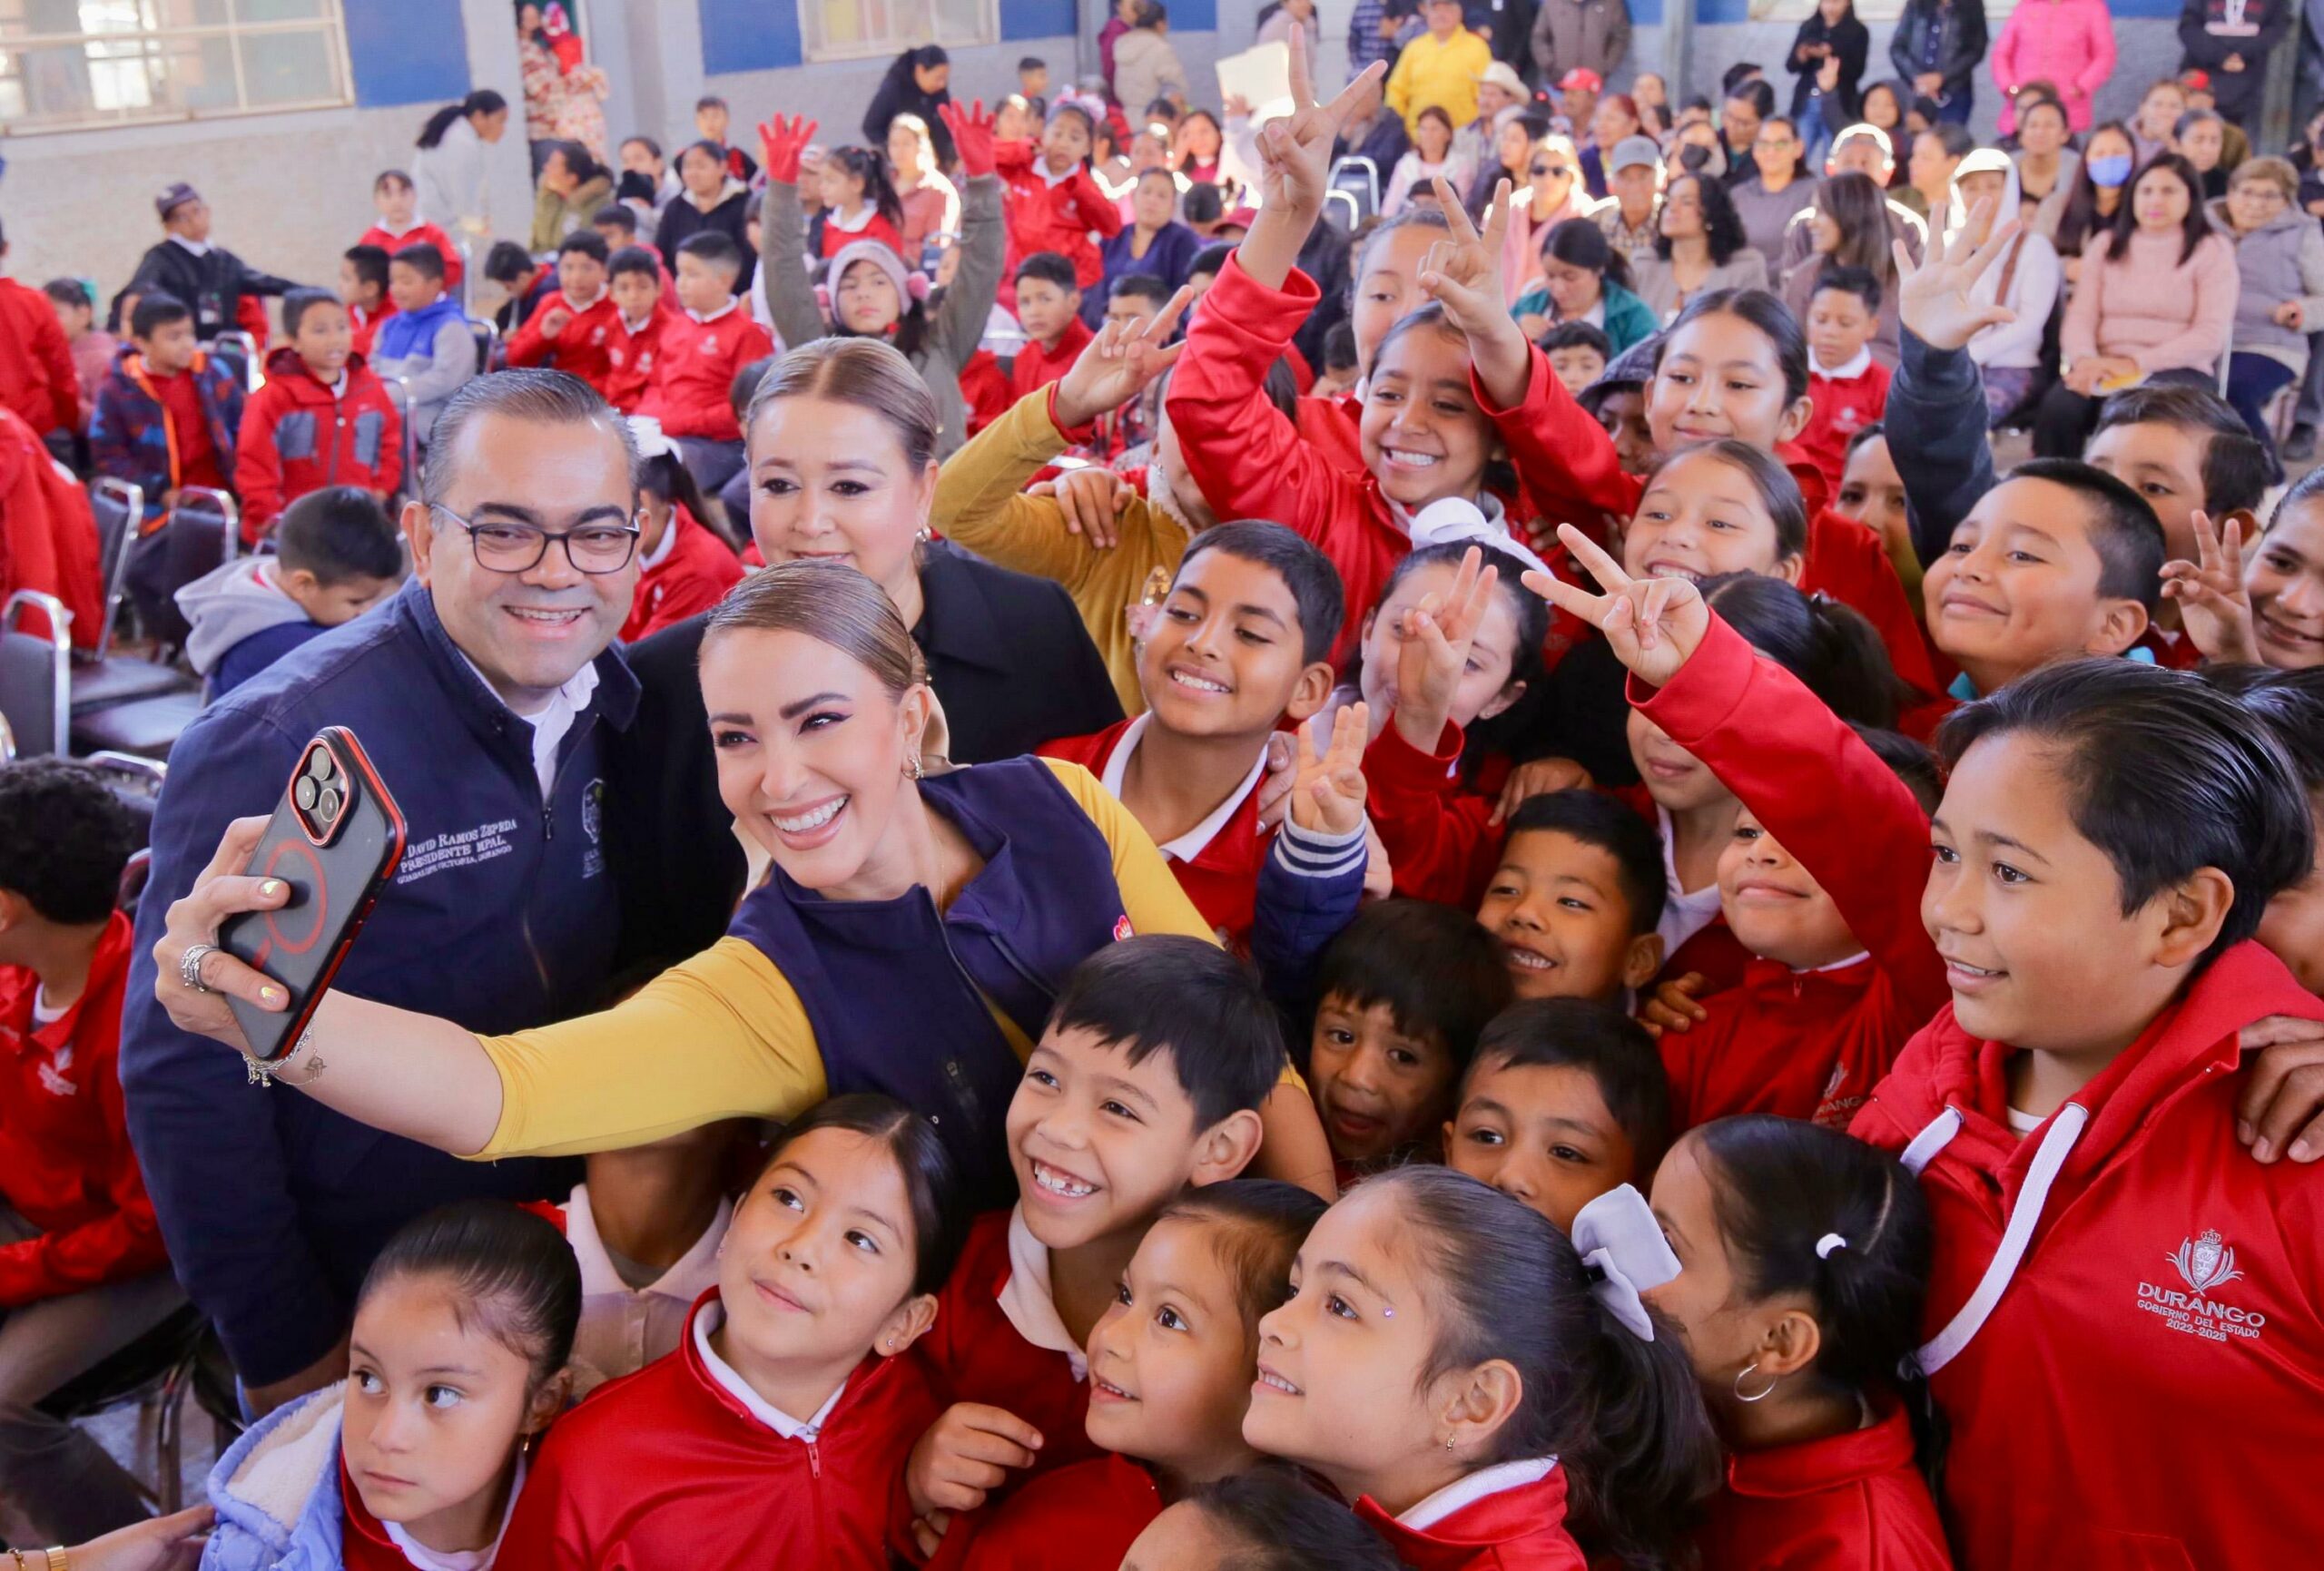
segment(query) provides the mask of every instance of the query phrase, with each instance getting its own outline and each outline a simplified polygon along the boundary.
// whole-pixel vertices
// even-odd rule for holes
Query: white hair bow
[[[1591,1291],[1601,1305],[1642,1340],[1654,1340],[1653,1325],[1641,1293],[1675,1279],[1682,1271],[1646,1200],[1633,1185],[1624,1184],[1590,1201],[1575,1216],[1570,1236],[1592,1277]]]
[[[1409,533],[1415,547],[1472,542],[1515,557],[1531,569],[1555,577],[1549,566],[1533,550],[1505,529],[1495,525],[1475,504],[1462,498],[1447,497],[1433,502],[1410,517]]]

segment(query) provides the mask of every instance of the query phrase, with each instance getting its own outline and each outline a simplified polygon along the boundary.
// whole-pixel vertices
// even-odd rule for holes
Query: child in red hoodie
[[[961,1564],[974,1571],[1065,1571],[1117,1564],[1159,1512],[1202,1485],[1244,1471],[1260,1461],[1240,1430],[1254,1381],[1259,1318],[1285,1300],[1293,1258],[1325,1204],[1309,1191],[1278,1181],[1239,1178],[1189,1192],[1162,1211],[1123,1273],[1113,1304],[1093,1330],[1087,1347],[1092,1391],[1086,1430],[1107,1455],[1045,1474],[996,1508],[953,1522],[934,1565]]]
[[[734,1215],[720,1254],[720,1287],[697,1301],[679,1350],[599,1390],[551,1430],[511,1520],[499,1563],[514,1571],[684,1566],[715,1571],[779,1565],[842,1571],[884,1571],[902,1460],[938,1406],[911,1350],[937,1318],[937,1294],[960,1251],[964,1220],[954,1164],[928,1122],[886,1096],[858,1093],[827,1100],[788,1128]]]
[[[679,244],[675,290],[681,310],[669,318],[660,332],[660,350],[652,382],[636,412],[658,418],[665,433],[677,441],[699,488],[714,496],[744,465],[743,441],[730,394],[741,368],[773,353],[772,336],[753,319],[734,292],[744,261],[740,249],[728,235],[705,230]]]
[[[236,444],[234,479],[242,504],[241,528],[244,544],[254,545],[267,535],[285,506],[310,492],[331,486],[350,486],[371,493],[384,504],[396,491],[402,478],[403,419],[383,384],[350,349],[351,328],[347,309],[333,294],[302,288],[285,294],[281,309],[284,329],[291,343],[269,356],[267,383],[247,403]]]
[[[1005,267],[1012,279],[1024,259],[1041,251],[1058,252],[1072,265],[1077,288],[1086,290],[1097,284],[1104,272],[1098,243],[1118,233],[1124,221],[1118,208],[1094,181],[1088,162],[1094,138],[1094,124],[1087,111],[1074,103],[1060,103],[1052,109],[1039,142],[1009,141],[995,145],[995,164],[1004,186],[1003,207],[1008,237]]]
[[[1653,1210],[1683,1270],[1647,1296],[1677,1324],[1728,1452],[1725,1483],[1697,1540],[1705,1571],[1950,1571],[1953,1562],[1917,1454],[1929,1448],[1925,1387],[1913,1380],[1909,1399],[1896,1389],[1896,1372],[1915,1347],[1930,1261],[1930,1218],[1918,1185],[1897,1161],[1837,1132],[1767,1114],[1716,1120],[1689,1134],[1666,1156],[1653,1180]]]
[[[1315,1226],[1297,1255],[1292,1300],[1261,1320],[1258,1371],[1243,1435],[1255,1448],[1322,1476],[1414,1571],[1581,1571],[1590,1563],[1568,1520],[1576,1488],[1590,1501],[1589,1554],[1662,1564],[1716,1477],[1717,1449],[1680,1340],[1637,1296],[1679,1272],[1640,1195],[1628,1185],[1592,1203],[1575,1218],[1573,1242],[1514,1199],[1447,1168],[1414,1164],[1375,1177],[1339,1200]]]
[[[1849,444],[1857,433],[1879,423],[1884,417],[1890,370],[1873,358],[1869,346],[1876,327],[1882,290],[1878,280],[1864,269],[1827,266],[1819,273],[1805,323],[1811,357],[1809,393],[1815,411],[1796,442],[1823,476],[1827,493],[1841,486]]]
[[[2237,1139],[2238,1104],[2250,1077],[2240,1036],[2266,1016],[2324,1019],[2324,1007],[2252,937],[2271,898],[2310,876],[2315,836],[2307,793],[2282,751],[2234,701],[2195,678],[2116,658],[2066,662],[2022,677],[1948,720],[1941,742],[1951,771],[1936,817],[1922,918],[1945,962],[1953,1001],[1910,1045],[1852,1127],[1918,1173],[1935,1220],[1935,1263],[1919,1364],[1953,1431],[1943,1501],[1964,1564],[2003,1571],[2074,1566],[2288,1566],[2312,1559],[2324,1516],[2306,1465],[2324,1447],[2324,1171],[2254,1162]]]

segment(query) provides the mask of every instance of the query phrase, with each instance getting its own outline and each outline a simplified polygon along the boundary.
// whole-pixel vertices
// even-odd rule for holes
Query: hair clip
[[[1846,1239],[1836,1232],[1827,1232],[1820,1237],[1815,1246],[1818,1258],[1828,1261],[1833,1254],[1848,1247]]]

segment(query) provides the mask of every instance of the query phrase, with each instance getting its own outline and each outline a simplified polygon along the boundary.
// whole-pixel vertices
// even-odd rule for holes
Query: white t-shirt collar
[[[557,689],[543,710],[531,716],[517,716],[530,724],[532,758],[545,803],[553,793],[558,753],[562,741],[593,696],[599,681],[593,659]],[[507,707],[480,669],[462,651],[460,655],[488,692]]]
[[[673,515],[659,544],[641,559],[640,567],[641,574],[653,571],[664,564],[675,553],[680,528],[680,520],[674,510]]]
[[[705,315],[687,308],[685,314],[697,324],[706,325],[723,318],[734,310],[737,305],[737,298],[730,296],[726,303],[717,310]]]
[[[813,1444],[847,1389],[844,1380],[812,1418],[803,1421],[773,1406],[756,1393],[734,1369],[716,1354],[712,1346],[712,1334],[724,1323],[724,1303],[714,1301],[704,1304],[694,1319],[694,1338],[696,1350],[712,1379],[743,1406],[752,1416],[783,1438]]]
[[[566,1236],[578,1264],[584,1296],[616,1293],[637,1297],[652,1294],[670,1298],[689,1305],[717,1282],[716,1252],[732,1218],[733,1202],[722,1196],[714,1221],[688,1251],[652,1283],[632,1290],[616,1271],[596,1223],[586,1185],[576,1185],[566,1203]]]
[[[409,1564],[421,1571],[490,1571],[525,1483],[528,1458],[520,1451],[501,1522],[491,1544],[484,1549],[472,1551],[437,1552],[418,1542],[399,1523],[382,1522],[380,1526]]]
[[[1088,1370],[1086,1353],[1074,1340],[1056,1310],[1052,1294],[1049,1251],[1031,1234],[1020,1203],[1011,1210],[1008,1228],[1008,1246],[1010,1272],[996,1297],[1005,1317],[1028,1344],[1067,1355],[1076,1382],[1087,1380]]]
[[[1558,1465],[1556,1457],[1513,1460],[1480,1469],[1440,1489],[1398,1516],[1396,1521],[1413,1531],[1425,1531],[1473,1503],[1496,1494],[1528,1486],[1547,1476]]]
[[[1265,771],[1266,756],[1263,749],[1244,783],[1206,817],[1180,836],[1158,847],[1166,857],[1179,862],[1191,862],[1200,856],[1257,786]],[[1150,711],[1131,721],[1105,761],[1100,779],[1108,792],[1119,800],[1127,768],[1151,719]],[[1042,1255],[1046,1272],[1046,1250]]]
[[[212,248],[212,243],[206,241],[196,241],[173,233],[168,237],[171,241],[196,257],[207,256]]]
[[[1720,914],[1720,893],[1715,879],[1699,890],[1683,891],[1675,862],[1675,830],[1669,811],[1657,803],[1656,815],[1662,842],[1662,856],[1666,878],[1666,903],[1658,930],[1663,939],[1665,960]]]
[[[1838,368],[1827,368],[1819,363],[1814,367],[1815,374],[1828,380],[1841,381],[1856,379],[1866,374],[1872,363],[1872,356],[1868,344]]]

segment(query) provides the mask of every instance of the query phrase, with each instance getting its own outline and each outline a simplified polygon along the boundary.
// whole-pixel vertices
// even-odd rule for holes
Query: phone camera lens
[[[295,782],[292,792],[295,805],[303,811],[313,811],[320,792],[314,779],[302,774]]]
[[[332,759],[327,751],[318,748],[310,755],[306,773],[318,781],[327,781],[333,778],[336,771]]]
[[[342,804],[341,795],[337,790],[327,787],[320,791],[316,810],[318,816],[323,823],[328,824],[336,819]]]

